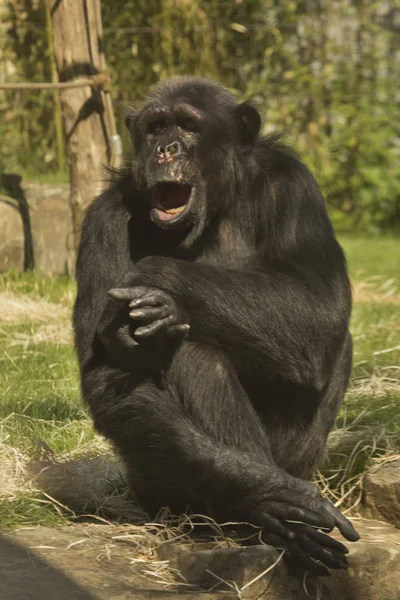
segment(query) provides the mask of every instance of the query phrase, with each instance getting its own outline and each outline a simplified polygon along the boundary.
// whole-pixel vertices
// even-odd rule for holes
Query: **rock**
[[[24,263],[24,237],[22,221],[17,202],[11,198],[0,194],[0,274],[13,268],[20,273],[23,269]]]
[[[387,524],[361,519],[354,522],[362,537],[359,542],[349,545],[349,571],[334,571],[331,577],[318,579],[302,575],[291,577],[282,560],[267,573],[259,577],[280,556],[278,551],[268,547],[254,546],[247,548],[228,547],[227,543],[176,542],[160,544],[160,540],[147,529],[135,526],[89,525],[73,525],[56,529],[43,527],[21,530],[14,534],[0,537],[0,599],[11,600],[110,600],[160,600],[172,597],[183,600],[237,600],[240,588],[242,600],[309,600],[314,597],[323,600],[400,600],[400,532]]]
[[[12,174],[2,176],[9,188],[7,192],[11,197],[0,195],[0,272],[4,272],[12,268],[21,273],[27,261],[30,267],[31,260],[24,255],[28,252],[33,252],[33,261],[35,268],[39,271],[55,275],[73,271],[74,256],[72,234],[72,218],[69,203],[69,184],[50,185],[31,182],[21,182],[20,177]],[[26,230],[24,234],[24,219]]]
[[[364,514],[373,518],[382,519],[400,528],[400,457],[389,462],[379,465],[365,475],[363,483],[363,492],[362,505]]]
[[[200,596],[202,600],[234,600],[232,594],[202,594],[195,590],[176,592],[165,591],[156,579],[141,574],[150,567],[148,559],[145,555],[140,556],[140,535],[136,528],[91,525],[65,527],[58,529],[40,527],[19,531],[14,536],[0,536],[0,599],[7,600],[161,600],[173,597],[179,600],[195,600]],[[132,558],[139,555],[142,560],[138,565],[131,564]],[[123,540],[129,532],[133,540]]]
[[[362,539],[354,544],[348,543],[349,553],[349,571],[332,571],[331,577],[318,579],[308,575],[304,581],[302,574],[297,577],[290,576],[284,563],[280,563],[266,575],[254,583],[245,590],[242,598],[252,600],[263,598],[270,600],[302,600],[319,597],[324,600],[400,600],[400,532],[386,523],[359,519],[353,522]],[[202,550],[200,546],[193,545],[191,549],[176,545],[161,547],[159,553],[162,557],[170,559],[172,566],[176,567],[186,576],[187,580],[207,589],[217,580],[216,576],[228,581],[235,581],[240,589],[255,578],[277,559],[279,552],[269,547],[254,547],[234,549],[221,548]],[[343,541],[339,535],[334,536]]]
[[[348,544],[349,550],[349,570],[345,572],[336,571],[329,580],[324,581],[328,591],[327,600],[400,600],[400,531],[384,522],[363,519],[352,521],[361,536],[361,540],[353,544]]]
[[[55,274],[70,273],[73,261],[72,218],[69,203],[69,184],[49,185],[30,182],[23,182],[22,186],[28,203],[30,213],[35,263],[36,269],[44,273]]]
[[[227,591],[237,589],[242,590],[241,598],[246,599],[267,598],[271,600],[306,600],[301,579],[289,576],[286,566],[280,558],[281,553],[274,548],[267,546],[255,546],[239,548],[218,548],[205,544],[195,542],[191,544],[178,544],[161,546],[158,551],[159,557],[164,560],[169,560],[172,567],[182,574],[185,580],[204,590],[218,589],[220,591]],[[263,576],[259,578],[269,567],[272,569]],[[232,596],[237,599],[237,594]]]

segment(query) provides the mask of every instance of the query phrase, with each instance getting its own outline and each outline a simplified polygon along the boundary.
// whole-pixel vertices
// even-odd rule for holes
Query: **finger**
[[[325,499],[322,502],[329,513],[333,516],[335,520],[335,524],[339,530],[346,539],[350,541],[356,541],[360,539],[360,536],[350,521],[337,509],[332,504],[329,500]]]
[[[326,524],[324,527],[329,529],[334,527],[336,521],[335,517],[328,508],[325,503],[321,498],[311,497],[295,494],[290,495],[290,504],[303,508],[308,511],[314,513],[320,517]]]
[[[333,514],[323,499],[308,496],[303,494],[291,493],[289,499],[285,499],[283,503],[307,511],[308,514],[313,513],[318,517],[318,522],[312,522],[306,521],[307,523],[318,527],[332,530],[335,526],[337,517],[343,515],[338,511],[329,503],[335,512]],[[272,499],[282,504],[280,497],[277,497]],[[301,519],[292,519],[296,521]]]
[[[281,548],[285,549],[284,560],[292,567],[308,571],[320,576],[329,576],[330,574],[327,568],[323,565],[316,562],[309,557],[295,541],[284,539],[279,535],[277,535],[268,531],[263,531],[262,536],[262,540],[263,542],[276,548]]]
[[[148,325],[139,328],[135,330],[135,337],[138,337],[142,339],[145,339],[166,328],[170,325],[171,321],[171,317],[166,317],[168,318],[158,320]]]
[[[189,324],[181,324],[177,325],[174,325],[168,328],[167,332],[166,332],[168,337],[172,339],[186,338],[188,336],[190,329],[191,328]]]
[[[333,552],[335,551],[328,551],[322,546],[321,546],[305,534],[298,537],[298,542],[302,549],[314,559],[321,561],[325,565],[330,568],[339,569],[347,569],[348,567],[346,557],[343,555],[338,555]]]
[[[116,336],[117,340],[119,340],[127,349],[132,348],[136,346],[138,346],[138,342],[133,339],[131,333],[129,325],[125,325],[121,327],[117,330]]]
[[[349,550],[345,545],[329,536],[311,527],[307,527],[305,532],[307,536],[311,538],[320,545],[339,553],[344,554],[348,554]]]
[[[335,526],[331,527],[327,527],[319,528],[325,533],[331,533],[333,530]]]
[[[109,290],[108,290],[107,294],[114,300],[119,301],[128,301],[132,299],[132,289],[130,288],[114,288]]]
[[[274,516],[286,520],[300,521],[317,527],[328,527],[335,523],[332,516],[328,514],[326,515],[315,512],[290,504],[278,502],[268,502],[268,512]]]
[[[158,306],[166,304],[169,305],[170,297],[161,290],[152,290],[152,291],[147,288],[133,288],[136,289],[142,290],[142,289],[146,290],[146,293],[136,296],[132,296],[132,299],[129,305],[133,309],[141,307],[145,305],[148,306]]]
[[[305,554],[303,550],[297,546],[291,546],[287,551],[284,556],[285,561],[287,562],[288,566],[293,568],[300,569],[310,572],[318,576],[330,576],[330,573],[326,566],[320,563],[316,562],[311,558]]]
[[[257,520],[261,526],[278,535],[287,540],[294,539],[295,533],[286,526],[279,520],[267,513],[263,513]]]
[[[144,308],[140,309],[138,308],[130,312],[129,315],[132,319],[136,321],[153,321],[158,320],[164,318],[168,315],[168,307],[164,307],[150,308]]]
[[[115,300],[120,301],[133,301],[147,295],[160,294],[164,293],[160,290],[156,289],[142,286],[135,286],[130,288],[112,288],[107,292],[110,297]]]

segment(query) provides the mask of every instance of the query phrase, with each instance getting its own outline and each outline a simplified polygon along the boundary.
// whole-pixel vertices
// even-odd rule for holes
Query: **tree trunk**
[[[67,144],[68,161],[70,170],[71,190],[70,200],[72,213],[74,249],[78,247],[84,214],[87,207],[103,187],[105,178],[104,166],[110,163],[110,149],[108,136],[114,132],[107,131],[107,124],[110,120],[110,115],[105,116],[103,91],[87,86],[80,88],[66,89],[60,90]],[[98,0],[48,0],[51,14],[54,44],[54,51],[59,78],[63,82],[94,75],[105,69],[105,63],[102,45]]]
[[[55,127],[55,133],[57,140],[57,156],[58,168],[60,172],[64,172],[66,167],[65,162],[65,145],[62,115],[60,93],[59,89],[53,89],[53,115]],[[54,53],[52,27],[49,2],[46,0],[45,5],[46,30],[49,55],[49,63],[51,75],[51,79],[53,83],[58,83],[58,76]]]

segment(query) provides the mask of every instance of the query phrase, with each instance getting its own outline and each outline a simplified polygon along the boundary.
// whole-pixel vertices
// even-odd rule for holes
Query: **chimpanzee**
[[[353,350],[349,328],[351,294],[343,253],[336,240],[319,188],[307,168],[277,135],[259,136],[261,116],[248,102],[238,104],[233,95],[218,84],[202,78],[184,77],[161,82],[150,94],[141,110],[129,112],[126,120],[135,150],[130,167],[113,177],[107,190],[90,205],[84,222],[77,265],[78,293],[73,316],[84,398],[89,405],[97,430],[112,440],[125,461],[132,488],[140,504],[153,516],[165,505],[178,515],[189,505],[193,511],[218,518],[250,522],[263,528],[264,541],[285,549],[299,567],[324,575],[331,568],[346,568],[345,547],[321,531],[338,527],[345,538],[354,542],[359,537],[349,522],[329,501],[322,499],[311,481],[348,384]]]

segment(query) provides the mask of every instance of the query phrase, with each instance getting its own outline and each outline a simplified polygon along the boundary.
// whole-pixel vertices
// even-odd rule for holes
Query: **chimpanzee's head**
[[[143,191],[148,191],[151,204],[150,217],[155,224],[164,229],[173,229],[180,227],[203,229],[208,218],[236,193],[244,166],[244,158],[255,142],[260,128],[260,117],[256,109],[246,103],[238,104],[233,95],[213,81],[199,78],[175,78],[160,83],[149,96],[141,111],[133,111],[128,114],[126,121],[132,137],[136,153],[134,168],[137,183]]]

